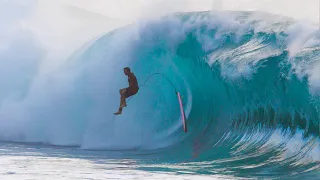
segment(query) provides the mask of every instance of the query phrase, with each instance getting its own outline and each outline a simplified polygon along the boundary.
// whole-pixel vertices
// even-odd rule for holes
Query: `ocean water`
[[[16,68],[2,60],[3,69],[0,81],[3,85],[0,91],[0,127],[1,179],[196,179],[320,179],[320,33],[317,26],[285,17],[257,12],[195,12],[191,13],[179,13],[151,20],[143,21],[115,30],[85,44],[75,52],[56,70],[39,76],[37,60],[43,56],[42,51],[27,45],[30,56],[21,57],[9,51],[0,51],[0,59],[7,59],[22,64]],[[121,70],[126,66],[130,67],[137,77],[141,87],[138,94],[131,98],[121,116],[113,116],[119,105],[119,89],[127,86],[127,81]],[[168,77],[182,96],[188,124],[188,132],[184,133],[181,121],[178,100],[173,87],[164,77],[155,75],[148,79],[152,73],[161,73]]]

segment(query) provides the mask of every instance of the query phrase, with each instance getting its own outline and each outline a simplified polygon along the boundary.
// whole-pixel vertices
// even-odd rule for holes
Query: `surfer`
[[[126,98],[127,98],[134,95],[138,92],[139,88],[138,83],[136,76],[132,73],[130,68],[129,67],[125,67],[124,70],[124,74],[128,76],[128,79],[129,87],[125,88],[119,90],[120,94],[120,106],[118,112],[117,112],[113,114],[118,115],[122,113],[122,109],[127,106],[126,102]]]

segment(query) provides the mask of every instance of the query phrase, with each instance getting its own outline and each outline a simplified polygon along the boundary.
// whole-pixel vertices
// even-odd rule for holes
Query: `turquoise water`
[[[260,13],[232,12],[222,12],[216,13],[202,12],[177,14],[150,21],[143,21],[114,31],[86,44],[72,55],[60,69],[46,77],[35,86],[23,100],[15,100],[15,107],[18,113],[24,113],[24,117],[17,116],[11,118],[20,125],[13,123],[10,127],[14,132],[6,131],[7,126],[2,126],[2,140],[14,142],[51,144],[59,147],[74,148],[79,151],[103,160],[129,158],[139,165],[132,169],[158,175],[158,173],[175,173],[169,178],[177,178],[182,174],[231,179],[249,178],[258,179],[298,179],[302,178],[319,179],[320,161],[319,121],[320,117],[320,37],[318,27],[302,22],[297,22],[288,18]],[[161,73],[166,75],[174,84],[182,95],[188,123],[188,133],[183,132],[178,102],[174,89],[166,79],[159,76],[153,76],[130,101],[121,116],[112,116],[119,104],[119,89],[127,86],[127,81],[121,69],[129,65],[141,84],[153,73]],[[66,156],[72,156],[73,152]]]

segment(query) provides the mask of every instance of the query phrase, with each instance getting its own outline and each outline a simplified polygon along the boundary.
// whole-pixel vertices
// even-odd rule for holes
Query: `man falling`
[[[134,95],[138,92],[139,88],[137,79],[135,75],[131,71],[129,67],[125,67],[124,70],[124,74],[128,76],[128,79],[129,87],[125,88],[119,90],[120,94],[120,106],[118,112],[117,112],[113,114],[118,115],[122,113],[122,109],[127,106],[126,102],[126,98],[127,98]]]

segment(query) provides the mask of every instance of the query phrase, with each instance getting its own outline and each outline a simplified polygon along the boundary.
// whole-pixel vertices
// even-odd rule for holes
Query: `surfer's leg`
[[[120,89],[119,92],[121,96],[120,99],[120,104],[119,111],[115,113],[114,114],[118,115],[122,113],[122,109],[127,106],[126,102],[126,98],[127,98],[133,95],[130,89],[126,88],[122,89]]]
[[[121,96],[125,95],[126,89],[127,88],[122,88],[124,89],[120,89],[119,92]]]
[[[120,104],[118,112],[117,112],[113,114],[118,115],[122,113],[122,108],[126,106],[125,99],[125,95],[126,89],[124,88],[125,89],[121,89],[119,90],[120,96]]]
[[[127,89],[125,88],[123,89],[121,89],[120,92],[121,97],[120,100],[120,107],[122,111],[122,108],[127,106],[126,102],[125,98],[126,100],[126,95]]]
[[[120,108],[126,107],[127,106],[125,98],[125,96],[121,96]]]

